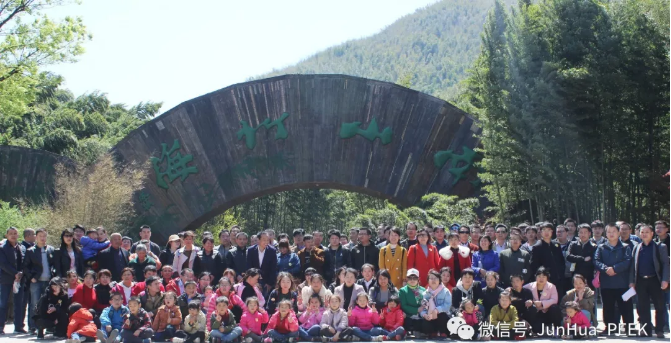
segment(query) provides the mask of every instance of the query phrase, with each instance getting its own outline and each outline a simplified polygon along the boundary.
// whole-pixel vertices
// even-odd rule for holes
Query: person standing
[[[449,267],[454,277],[450,278],[449,283],[452,287],[456,286],[458,279],[456,278],[461,276],[462,270],[469,268],[472,266],[471,252],[469,248],[460,245],[458,235],[457,233],[451,232],[448,236],[449,246],[438,251],[439,259],[439,265],[437,269],[439,270],[443,267]],[[408,267],[410,268],[410,251],[409,254],[409,263]],[[413,266],[413,268],[417,268],[417,266]]]
[[[110,237],[111,246],[98,253],[97,257],[98,261],[99,270],[105,269],[109,270],[112,276],[112,280],[117,282],[121,281],[122,271],[124,268],[128,267],[129,261],[129,252],[122,248],[121,245],[122,236],[118,233],[113,233]]]
[[[0,335],[4,335],[4,328],[6,320],[9,298],[13,293],[14,321],[14,333],[19,333],[26,334],[27,332],[24,328],[25,311],[26,307],[24,301],[25,291],[21,290],[15,293],[13,292],[14,282],[23,283],[23,261],[25,257],[25,247],[18,242],[18,230],[11,226],[6,232],[5,239],[0,248]]]
[[[236,246],[230,250],[233,262],[232,266],[236,273],[236,282],[242,282],[242,274],[248,270],[247,263],[247,251],[248,235],[244,232],[238,232],[235,238],[235,242]]]
[[[314,240],[313,236],[308,234],[304,236],[303,241],[305,247],[296,253],[299,258],[301,269],[303,273],[308,268],[314,268],[318,274],[323,275],[325,258],[324,251],[314,244]]]
[[[223,275],[224,271],[228,268],[233,267],[234,264],[232,256],[230,252],[231,247],[230,236],[230,231],[223,229],[219,234],[219,245],[214,258],[214,268],[213,273],[215,282],[220,279]]]
[[[303,242],[304,236],[304,230],[300,228],[293,230],[293,238],[294,244],[292,247],[292,252],[297,253],[305,247]]]
[[[359,271],[363,265],[367,263],[373,265],[376,271],[379,265],[379,249],[370,243],[371,231],[369,228],[361,228],[357,231],[359,232],[358,239],[360,243],[351,250],[351,267]]]
[[[620,239],[623,243],[631,245],[632,249],[636,244],[641,243],[641,239],[637,236],[633,234],[632,233],[632,229],[630,224],[625,222],[619,222],[621,223],[617,224],[620,230]]]
[[[269,238],[266,232],[264,230],[258,234],[259,241],[257,245],[248,248],[247,253],[247,267],[250,269],[255,268],[260,270],[261,279],[259,282],[262,286],[264,296],[267,296],[270,292],[276,280],[277,257],[277,253],[275,249],[269,245]]]
[[[459,227],[457,231],[459,236],[459,244],[469,249],[471,257],[479,250],[479,240],[475,240],[474,238],[470,237],[471,231],[469,226],[464,225]],[[471,242],[469,242],[469,238],[471,238]],[[478,239],[480,237],[478,234]]]
[[[571,269],[573,264],[567,260],[569,246],[571,242],[568,238],[568,233],[567,228],[563,225],[558,225],[556,228],[556,239],[552,242],[558,243],[560,246],[565,263],[564,262],[565,267],[563,273],[560,275],[561,279],[560,284],[557,285],[559,290],[565,292],[573,288],[573,284],[572,279],[573,273]],[[563,296],[563,292],[559,294]]]
[[[553,223],[544,222],[539,225],[541,232],[541,238],[534,246],[531,255],[531,271],[537,271],[542,265],[550,276],[550,282],[557,287],[558,294],[564,294],[565,290],[562,289],[562,281],[565,269],[565,261],[563,253],[559,243],[553,242],[552,238],[554,231]]]
[[[76,271],[77,275],[83,275],[84,271],[84,263],[83,254],[79,245],[74,239],[74,230],[69,228],[62,231],[61,236],[61,244],[58,250],[54,251],[54,263],[56,275],[62,278],[67,278],[68,271],[72,270]]]
[[[187,268],[193,270],[194,274],[199,275],[202,270],[199,256],[198,255],[200,249],[194,245],[195,234],[191,231],[185,231],[182,239],[183,245],[181,248],[176,251],[173,262],[173,268],[175,272],[179,273],[182,269]]]
[[[525,232],[525,236],[527,240],[522,246],[521,249],[526,251],[531,254],[533,250],[533,246],[535,245],[537,241],[538,229],[536,226],[530,226],[528,227],[527,227]]]
[[[619,324],[619,318],[615,318],[615,304],[617,304],[618,310],[624,322],[627,326],[634,322],[633,313],[633,304],[632,299],[624,301],[621,296],[626,292],[629,284],[629,274],[631,266],[632,252],[632,247],[621,242],[620,237],[619,229],[615,224],[611,223],[606,226],[606,232],[607,242],[598,246],[594,256],[594,261],[595,267],[599,272],[600,287],[603,305],[602,312],[602,317],[607,329],[609,324]],[[602,333],[604,335],[608,333],[606,328]]]
[[[403,287],[406,274],[407,274],[407,265],[408,261],[407,250],[400,245],[401,232],[399,228],[393,227],[390,231],[387,245],[379,251],[379,270],[387,269],[390,275],[390,282],[398,289]]]
[[[328,283],[333,282],[337,274],[337,270],[344,266],[348,266],[350,264],[351,260],[350,250],[343,247],[340,243],[341,233],[337,230],[331,230],[329,233],[329,246],[325,252],[324,276]]]
[[[650,303],[653,302],[656,311],[655,320],[655,331],[658,338],[664,338],[665,312],[665,303],[664,292],[668,292],[669,284],[669,268],[668,247],[663,243],[657,243],[653,242],[653,228],[644,223],[641,227],[640,232],[642,243],[637,245],[633,248],[633,264],[629,271],[629,288],[635,288],[638,297],[637,306],[637,310],[639,321],[644,326],[645,336],[652,337],[652,326],[650,310]],[[667,252],[667,257],[663,257],[665,252]]]
[[[418,229],[416,224],[413,222],[409,222],[406,226],[406,233],[407,239],[403,240],[400,244],[406,249],[418,243],[417,237],[417,233]]]
[[[48,286],[52,277],[55,276],[53,259],[54,249],[52,246],[46,244],[47,240],[47,231],[43,228],[36,229],[36,244],[26,251],[26,256],[23,267],[25,277],[29,282],[29,287],[30,303],[36,305]],[[34,333],[37,329],[37,325],[33,319],[36,306],[29,306],[28,316],[29,332]]]
[[[202,249],[198,253],[198,258],[200,261],[201,271],[215,272],[215,262],[216,252],[214,249],[214,239],[212,235],[207,235],[202,237]],[[215,277],[212,281],[213,285],[216,283],[215,279],[219,280]]]
[[[130,251],[131,254],[134,253],[137,246],[141,241],[146,240],[150,242],[150,250],[154,255],[158,257],[161,253],[161,249],[159,245],[151,241],[151,230],[150,226],[146,225],[142,225],[140,228],[140,232],[139,234],[141,238],[140,240],[132,245]]]
[[[567,231],[567,237],[568,241],[574,241],[578,239],[578,236],[577,225],[576,221],[570,218],[566,218],[568,219],[565,219],[564,224],[563,224]]]
[[[596,220],[591,223],[592,233],[592,238],[590,239],[597,247],[602,244],[606,243],[607,241],[606,237],[602,234],[604,234],[605,227],[603,223],[599,220]]]
[[[500,278],[500,283],[505,287],[511,287],[511,277],[517,275],[521,278],[522,284],[530,280],[531,274],[530,270],[531,262],[530,263],[531,254],[524,250],[520,249],[521,245],[521,238],[515,234],[510,237],[510,243],[511,247],[502,251],[499,255],[499,260],[500,264],[499,268]]]
[[[350,250],[357,246],[358,244],[358,228],[354,227],[356,228],[351,228],[349,231],[349,239],[348,243],[343,245],[343,248]]]
[[[436,248],[438,252],[439,251],[443,248],[448,246],[448,243],[444,236],[446,236],[445,227],[441,225],[438,225],[433,228],[433,232],[434,240],[432,243]]]
[[[495,229],[495,233],[496,239],[493,243],[492,249],[498,254],[502,251],[509,248],[510,245],[507,239],[508,237],[508,229],[506,225],[502,224],[498,224]]]
[[[36,237],[36,231],[31,228],[26,228],[23,232],[23,240],[21,243],[24,247],[26,251],[35,245]],[[24,277],[25,285],[22,285],[22,288],[25,293],[24,296],[24,302],[27,306],[29,312],[33,312],[29,310],[32,306],[30,290],[30,279]],[[29,330],[30,333],[36,332],[35,327],[32,318],[29,318]],[[35,329],[35,330],[30,330],[31,329]]]
[[[326,250],[326,247],[322,244],[323,242],[324,236],[323,232],[314,230],[316,231],[313,232],[313,239],[314,247],[315,247],[322,250],[322,251]],[[275,246],[276,248],[276,244],[272,246]]]
[[[586,280],[587,285],[591,288],[593,287],[592,283],[594,272],[594,264],[592,259],[596,250],[596,243],[591,242],[590,238],[592,229],[590,225],[585,223],[578,226],[578,238],[570,243],[566,260],[574,265],[572,268],[573,275],[578,274],[582,275]]]

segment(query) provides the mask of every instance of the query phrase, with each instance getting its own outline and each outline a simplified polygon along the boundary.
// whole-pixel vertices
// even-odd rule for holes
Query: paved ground
[[[0,343],[40,342],[44,342],[41,340],[37,340],[35,336],[19,334],[12,334],[14,327],[13,323],[5,326],[5,331],[7,334],[0,336]],[[598,341],[620,343],[635,341],[644,342],[651,341],[655,341],[659,342],[664,341],[669,342],[670,333],[666,333],[664,339],[652,338],[648,338],[630,337],[614,335],[615,336],[600,337],[592,339],[592,341]],[[563,340],[557,339],[535,338],[533,339],[527,339],[527,341],[532,341],[540,343],[551,342],[560,342]],[[435,340],[405,340],[408,342],[426,342],[433,341]],[[601,311],[600,306],[597,312],[599,321],[601,321]],[[54,340],[50,340],[51,335],[46,335],[46,341],[53,342],[57,342]],[[636,322],[638,319],[635,311],[634,312]],[[603,324],[601,324],[598,329],[603,329]],[[652,311],[652,317],[654,321],[654,311]]]

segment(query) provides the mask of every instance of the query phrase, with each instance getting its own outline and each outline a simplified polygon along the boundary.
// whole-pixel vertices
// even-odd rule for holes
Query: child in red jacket
[[[66,343],[79,343],[85,341],[90,341],[95,342],[97,329],[96,325],[93,321],[93,316],[88,309],[82,307],[82,305],[78,303],[72,303],[68,310],[70,314],[70,321],[68,325],[67,335],[70,339],[66,340]]]
[[[590,326],[591,325],[589,320],[581,310],[578,303],[574,301],[570,301],[565,304],[566,306],[566,313],[567,315],[564,320],[564,324],[566,329],[566,334],[562,335],[562,339],[577,339],[584,338],[589,336]]]
[[[296,316],[292,309],[292,302],[287,299],[280,301],[278,306],[278,310],[270,319],[266,331],[267,338],[263,341],[266,343],[271,343],[275,341],[280,342],[288,342],[290,339],[295,340],[299,335],[299,324]]]
[[[402,340],[405,335],[405,330],[403,326],[404,322],[403,312],[400,305],[400,298],[396,295],[392,295],[389,299],[387,305],[380,313],[380,320],[379,324],[384,331],[383,336],[383,340]]]

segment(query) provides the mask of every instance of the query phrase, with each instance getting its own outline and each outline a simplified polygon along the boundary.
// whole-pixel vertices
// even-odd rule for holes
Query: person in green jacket
[[[211,314],[210,323],[211,323],[210,330],[210,337],[218,339],[224,342],[231,342],[237,339],[242,333],[241,327],[237,327],[234,315],[228,309],[229,301],[227,297],[221,296],[216,299],[216,311]]]
[[[418,314],[424,309],[422,305],[422,300],[425,289],[419,285],[419,270],[412,268],[407,271],[407,284],[400,289],[398,293],[401,303],[401,308],[405,314],[404,327],[408,333],[411,331],[416,332],[416,337],[421,327],[421,318]]]
[[[510,335],[518,319],[518,315],[515,306],[511,306],[512,300],[510,293],[504,290],[499,296],[499,304],[492,307],[489,317],[490,325],[494,327],[494,335],[498,338],[512,338]]]

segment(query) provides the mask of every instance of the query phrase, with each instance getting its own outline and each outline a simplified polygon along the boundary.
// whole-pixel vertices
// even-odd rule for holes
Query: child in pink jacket
[[[266,330],[267,337],[264,342],[266,343],[279,342],[286,342],[290,340],[295,340],[299,335],[299,329],[298,320],[292,309],[292,301],[285,299],[279,303],[277,312],[271,317]]]
[[[325,310],[323,307],[322,298],[316,293],[310,297],[307,310],[300,315],[299,320],[301,324],[299,331],[300,339],[306,341],[311,341],[316,338],[320,338],[320,325],[323,314]]]
[[[255,297],[249,297],[245,304],[247,309],[242,316],[239,325],[242,330],[242,335],[246,342],[255,342],[259,343],[262,342],[262,331],[261,326],[269,321],[268,315],[266,311],[259,307],[259,300]]]
[[[566,313],[567,315],[564,319],[564,325],[567,330],[565,334],[561,337],[564,339],[577,339],[584,338],[589,335],[590,326],[590,322],[585,315],[581,310],[578,303],[574,301],[570,301],[565,304],[566,306]]]
[[[375,341],[380,342],[383,338],[383,332],[381,328],[377,326],[380,320],[379,314],[374,306],[369,306],[369,301],[368,294],[364,293],[358,293],[356,300],[356,306],[348,310],[349,326],[353,328],[353,335],[357,337],[362,341]]]

